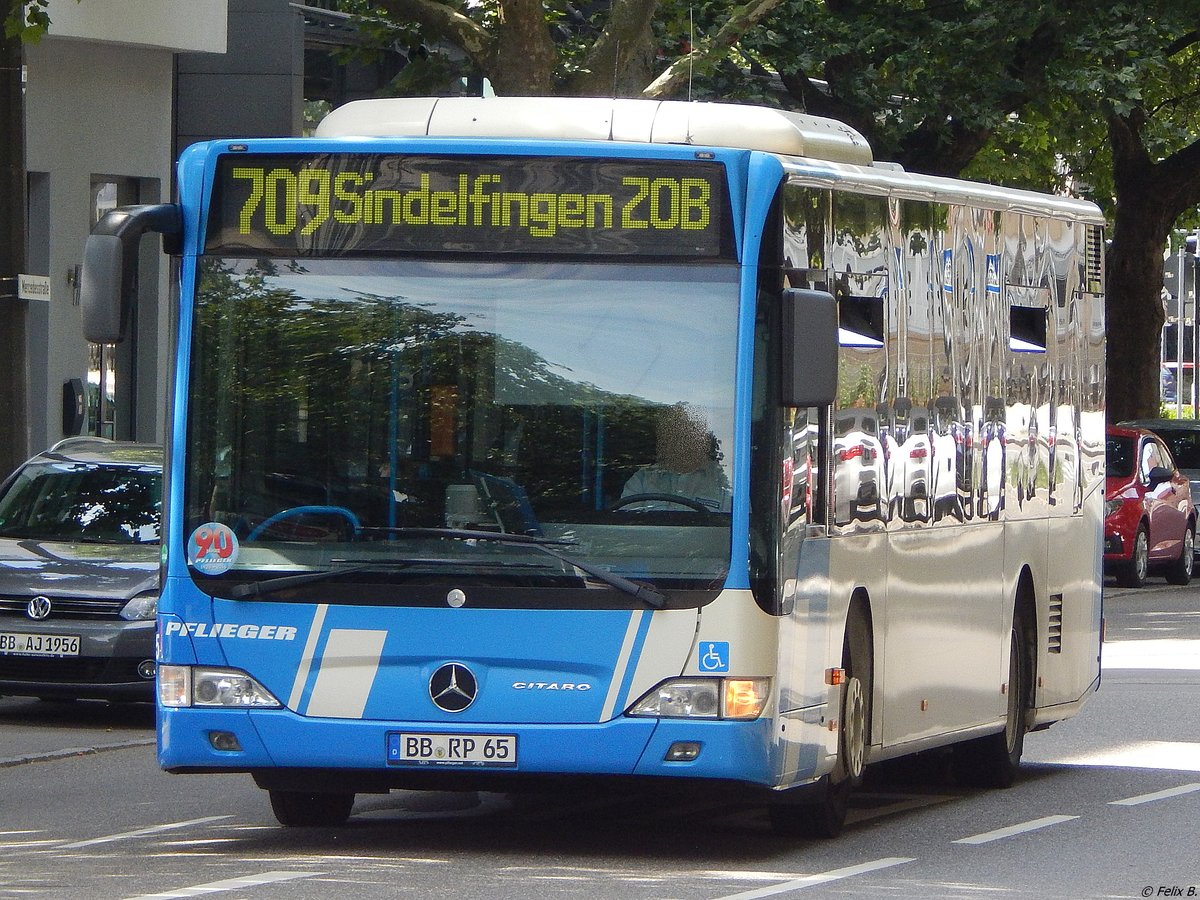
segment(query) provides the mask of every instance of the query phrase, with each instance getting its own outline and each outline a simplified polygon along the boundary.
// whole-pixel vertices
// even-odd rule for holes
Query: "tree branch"
[[[410,21],[415,22],[435,35],[444,38],[462,49],[473,62],[482,70],[489,68],[493,61],[497,39],[478,23],[443,3],[432,0],[378,0],[380,6],[390,18],[398,22]]]
[[[1120,115],[1111,110],[1107,117],[1109,138],[1113,161],[1114,184],[1117,195],[1136,196],[1144,187],[1146,175],[1153,167],[1153,162],[1141,136],[1141,132],[1144,125],[1144,113],[1140,108],[1136,108],[1127,115]]]
[[[873,110],[863,108],[831,93],[829,89],[820,87],[802,71],[780,72],[780,80],[789,94],[798,101],[801,109],[805,114],[835,119],[855,129],[867,139],[868,144],[874,148],[879,146]]]
[[[753,0],[733,11],[726,22],[713,37],[701,39],[690,52],[674,62],[654,81],[642,91],[641,96],[649,98],[663,98],[673,95],[687,81],[692,66],[722,58],[735,43],[779,4],[782,0]]]
[[[908,169],[932,175],[957,177],[987,142],[992,133],[991,129],[968,126],[957,120],[940,124],[940,128],[933,125],[930,118],[926,119],[901,139],[896,161]]]
[[[1194,30],[1181,36],[1167,46],[1164,51],[1164,56],[1168,58],[1200,42],[1200,31]]]
[[[567,80],[566,93],[578,96],[637,96],[651,77],[655,49],[651,25],[659,0],[615,0],[611,7],[606,26],[584,58],[580,70]]]

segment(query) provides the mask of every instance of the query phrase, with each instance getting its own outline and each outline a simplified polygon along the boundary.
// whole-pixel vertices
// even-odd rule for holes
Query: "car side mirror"
[[[1148,482],[1151,488],[1155,488],[1164,483],[1172,480],[1173,476],[1173,471],[1165,467],[1158,466],[1153,468],[1148,472],[1147,477]]]

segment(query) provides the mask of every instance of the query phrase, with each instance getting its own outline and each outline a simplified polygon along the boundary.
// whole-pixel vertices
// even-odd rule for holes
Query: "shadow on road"
[[[2,697],[0,701],[0,727],[10,727],[90,730],[99,729],[136,731],[139,736],[155,726],[155,707],[150,703],[114,703],[85,700],[75,701],[41,700],[30,698]]]

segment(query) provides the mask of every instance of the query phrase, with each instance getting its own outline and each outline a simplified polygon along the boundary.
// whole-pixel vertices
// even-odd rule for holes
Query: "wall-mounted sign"
[[[18,274],[18,299],[30,300],[51,301],[51,281],[49,276]]]

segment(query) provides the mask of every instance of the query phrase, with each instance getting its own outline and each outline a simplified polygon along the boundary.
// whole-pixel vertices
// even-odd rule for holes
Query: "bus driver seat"
[[[667,510],[685,508],[726,513],[731,511],[731,490],[727,476],[719,461],[718,443],[702,416],[683,402],[659,409],[655,422],[656,461],[634,473],[623,488],[618,507],[639,510]]]

